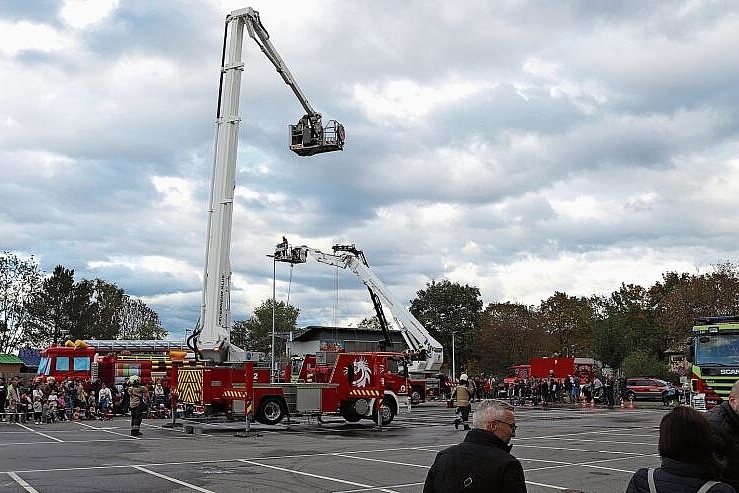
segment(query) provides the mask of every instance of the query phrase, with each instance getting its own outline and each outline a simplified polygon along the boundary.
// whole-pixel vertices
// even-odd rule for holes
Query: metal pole
[[[455,382],[456,380],[456,376],[455,357],[455,332],[452,332],[452,378]]]
[[[275,323],[276,309],[275,305],[276,301],[276,259],[273,255],[273,282],[272,305],[272,323],[271,346],[271,359],[270,382],[273,383],[275,382]]]

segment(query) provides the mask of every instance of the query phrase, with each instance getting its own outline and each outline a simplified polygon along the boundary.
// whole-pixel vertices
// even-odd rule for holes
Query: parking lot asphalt
[[[166,492],[374,492],[418,493],[437,452],[464,439],[464,431],[453,429],[454,413],[441,402],[430,402],[398,415],[391,424],[378,430],[370,420],[349,424],[337,419],[320,424],[315,418],[295,420],[290,426],[282,424],[274,426],[253,425],[247,434],[242,423],[213,422],[196,426],[195,434],[185,434],[183,427],[167,428],[164,420],[144,420],[142,437],[130,437],[128,419],[120,416],[111,421],[64,422],[44,425],[0,423],[0,491],[12,493],[71,493],[115,491]],[[637,403],[634,409],[605,409],[563,405],[546,408],[526,406],[516,408],[518,428],[512,453],[522,462],[529,492],[575,491],[590,492],[624,492],[632,473],[639,468],[659,466],[657,451],[659,421],[666,411],[659,403]]]

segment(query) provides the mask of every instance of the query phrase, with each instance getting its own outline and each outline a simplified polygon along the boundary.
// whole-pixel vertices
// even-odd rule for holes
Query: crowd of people
[[[739,489],[739,379],[733,384],[727,399],[704,414],[688,406],[677,406],[664,415],[660,423],[658,451],[661,459],[660,467],[640,469],[634,473],[626,489],[626,493],[736,493]],[[464,373],[452,394],[457,403],[455,429],[462,423],[468,432],[462,443],[447,448],[439,452],[428,472],[423,489],[424,493],[463,491],[470,493],[481,492],[527,492],[522,465],[511,453],[511,439],[516,436],[515,406],[500,399],[484,399],[477,405],[472,417],[472,428],[467,424],[472,402],[469,377]]]
[[[110,419],[114,416],[130,415],[130,406],[132,381],[138,378],[129,377],[119,384],[109,386],[99,380],[69,378],[59,381],[52,377],[24,382],[17,376],[11,377],[7,382],[5,376],[0,376],[0,421],[12,423],[32,423],[39,425],[61,421],[91,419]],[[166,377],[141,386],[141,401],[147,417],[167,417],[170,411],[169,387]]]

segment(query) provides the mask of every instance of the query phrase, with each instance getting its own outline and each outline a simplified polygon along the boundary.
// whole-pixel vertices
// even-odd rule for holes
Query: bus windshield
[[[730,335],[724,335],[718,334],[716,335],[696,337],[695,358],[695,364],[700,365],[709,365],[711,364],[732,366],[739,365],[739,335],[734,334]]]

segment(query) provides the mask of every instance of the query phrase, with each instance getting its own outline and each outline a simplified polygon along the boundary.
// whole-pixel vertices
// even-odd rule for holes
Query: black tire
[[[394,406],[390,400],[386,398],[387,399],[383,399],[380,409],[380,414],[382,417],[382,426],[388,425],[392,422],[397,411],[395,410]],[[372,418],[375,423],[378,423],[378,414],[377,409],[373,410]]]
[[[423,397],[423,392],[421,388],[419,387],[412,387],[410,396],[412,405],[416,405],[418,404],[422,401]]]
[[[343,416],[346,421],[352,423],[359,422],[362,418],[363,417],[355,413],[351,413]]]
[[[265,425],[275,425],[281,422],[287,413],[284,403],[278,397],[272,396],[268,396],[261,400],[256,420]]]
[[[631,401],[636,400],[636,398],[635,393],[631,390],[627,390],[625,394],[626,400]]]

